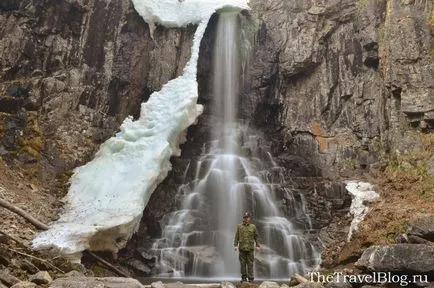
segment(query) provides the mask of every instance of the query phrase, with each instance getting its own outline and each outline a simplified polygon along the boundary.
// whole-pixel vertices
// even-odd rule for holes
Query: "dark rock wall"
[[[195,27],[168,30],[158,26],[152,39],[147,25],[135,11],[131,2],[127,0],[98,0],[94,1],[78,0],[29,0],[25,1],[1,1],[0,7],[0,152],[6,160],[17,161],[17,165],[32,165],[32,176],[50,178],[89,160],[97,146],[113,134],[127,115],[139,116],[141,102],[147,100],[152,92],[161,88],[164,83],[180,74],[189,57],[191,43]]]
[[[250,71],[252,81],[242,94],[246,104],[241,112],[246,117],[253,114],[254,125],[273,132],[273,138],[280,137],[275,146],[274,154],[287,153],[301,155],[322,169],[323,176],[333,176],[344,168],[368,168],[379,159],[381,154],[398,147],[402,132],[410,126],[427,131],[433,130],[434,75],[433,70],[433,5],[432,1],[356,0],[326,1],[254,1],[250,3],[254,14],[259,20],[259,30],[257,36],[257,50]]]
[[[363,0],[320,1],[267,1],[251,0],[252,15],[257,27],[255,50],[247,72],[248,78],[241,93],[240,115],[255,126],[268,132],[274,143],[273,155],[296,155],[314,165],[323,175],[332,177],[345,168],[369,168],[385,152],[399,147],[400,134],[409,127],[432,131],[434,118],[433,27],[433,1]],[[158,26],[152,40],[147,24],[137,14],[128,0],[68,1],[27,1],[2,1],[0,8],[0,116],[1,138],[0,153],[25,163],[43,162],[48,174],[71,168],[88,160],[96,146],[113,134],[127,115],[138,116],[141,102],[170,79],[180,74],[188,58],[194,27],[179,29],[165,29]],[[205,40],[202,46],[204,56],[199,64],[200,102],[209,104],[211,86],[209,80],[213,41]]]
[[[301,178],[323,176],[334,178],[349,169],[369,169],[383,154],[400,148],[401,134],[408,129],[418,129],[429,133],[434,126],[433,2],[429,0],[305,0],[296,1],[275,0],[251,0],[251,18],[243,23],[255,23],[255,48],[246,72],[240,97],[240,117],[265,135],[264,141],[279,164],[287,169],[288,175],[300,177],[297,188],[305,190],[317,231],[330,224],[335,214],[346,214],[349,200],[341,184]],[[61,176],[64,172],[90,160],[98,145],[114,134],[126,115],[138,116],[141,102],[170,79],[180,74],[188,59],[195,26],[179,29],[167,29],[157,26],[152,39],[148,26],[137,14],[129,0],[1,0],[0,5],[0,156],[24,170],[31,177],[48,180]],[[139,235],[132,242],[144,242],[147,234],[159,235],[159,222],[166,213],[175,209],[175,195],[185,169],[199,154],[209,129],[210,78],[213,34],[216,17],[213,17],[201,47],[201,55],[198,67],[200,98],[206,109],[197,126],[190,128],[181,158],[173,159],[173,170],[154,194],[146,209]],[[345,232],[339,228],[340,222],[335,220],[335,231],[325,233],[324,242],[340,233],[345,238]]]

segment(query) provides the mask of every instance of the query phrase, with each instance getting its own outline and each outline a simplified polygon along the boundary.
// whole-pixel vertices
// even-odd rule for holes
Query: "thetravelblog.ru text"
[[[352,284],[358,283],[371,284],[396,284],[402,286],[407,286],[413,283],[428,283],[428,275],[397,275],[390,272],[373,272],[369,274],[349,275],[342,272],[335,272],[331,274],[322,274],[319,272],[310,272],[310,281],[314,282],[325,283],[333,282],[340,283],[346,282]]]

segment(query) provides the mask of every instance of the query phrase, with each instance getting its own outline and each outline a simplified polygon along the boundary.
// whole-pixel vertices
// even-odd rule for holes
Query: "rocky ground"
[[[257,49],[251,68],[249,85],[241,94],[244,104],[241,113],[245,119],[252,118],[257,126],[274,138],[271,152],[290,170],[298,170],[301,174],[333,180],[333,191],[343,192],[339,184],[342,180],[357,179],[373,183],[381,198],[370,205],[372,209],[351,242],[346,242],[349,221],[348,208],[338,201],[339,211],[330,222],[326,215],[325,228],[319,232],[324,241],[323,272],[364,273],[368,271],[387,271],[404,274],[433,274],[434,170],[432,41],[434,22],[433,1],[357,0],[329,1],[261,1],[251,0],[252,10],[258,22]],[[147,26],[134,10],[131,1],[45,1],[44,9],[39,0],[23,1],[1,0],[0,8],[0,197],[45,223],[55,220],[61,209],[71,169],[88,161],[102,142],[113,134],[127,115],[138,116],[139,104],[170,79],[180,74],[188,58],[194,27],[179,29],[157,28],[152,39]],[[135,280],[81,278],[85,276],[118,276],[89,256],[83,259],[84,266],[75,266],[62,259],[38,254],[27,248],[38,229],[18,215],[0,207],[0,287],[144,287]],[[198,79],[202,105],[209,102],[208,85],[212,37],[210,28],[202,46]],[[167,205],[164,200],[153,202],[151,212],[157,222]],[[327,214],[326,203],[318,203],[312,198],[317,214]],[[101,256],[116,266],[120,263],[109,254]],[[255,287],[263,283],[237,284],[238,288]],[[260,288],[285,287],[268,283]],[[305,178],[306,188],[310,187],[313,178]],[[321,285],[309,283],[299,287],[312,287]],[[15,284],[20,281],[29,281],[35,284]],[[152,288],[164,288],[156,282]],[[329,189],[318,189],[327,195]],[[216,286],[233,287],[228,283]],[[174,164],[174,170],[182,168]]]
[[[345,227],[350,219],[347,214],[340,220],[335,218],[336,230],[342,229],[344,233],[337,233],[323,252],[323,266],[318,272],[328,275],[338,271],[350,274],[361,274],[376,271],[404,274],[418,274],[430,276],[430,281],[434,281],[434,205],[433,176],[428,155],[433,155],[433,137],[420,134],[411,137],[423,137],[419,146],[413,146],[398,157],[387,161],[376,170],[368,173],[342,171],[343,180],[348,177],[361,179],[374,183],[381,198],[372,204],[370,212],[351,242],[345,242],[346,234]],[[84,265],[72,265],[63,259],[39,254],[28,248],[31,240],[39,229],[23,218],[3,208],[0,208],[1,219],[0,226],[0,287],[142,287],[139,283],[132,280],[89,278],[83,276],[120,276],[89,256],[84,258]],[[55,220],[62,206],[61,198],[65,192],[66,183],[61,181],[45,183],[26,177],[25,171],[0,159],[0,197],[45,223]],[[99,255],[116,266],[120,263],[109,254]],[[300,284],[300,287],[320,287],[317,282],[313,284]],[[14,284],[19,281],[32,281],[40,286],[30,284]],[[238,283],[237,287],[253,286],[258,284],[243,284]],[[292,286],[297,283],[289,280],[285,285]],[[121,265],[117,267],[128,274]],[[270,284],[262,288],[275,287]],[[52,279],[56,280],[48,286]]]

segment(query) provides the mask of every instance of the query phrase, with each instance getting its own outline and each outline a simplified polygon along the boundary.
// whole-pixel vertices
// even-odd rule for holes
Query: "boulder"
[[[414,235],[409,235],[408,238],[408,243],[415,244],[424,244],[431,245],[431,243],[430,241],[418,236]]]
[[[143,275],[147,276],[151,274],[151,269],[145,264],[141,261],[137,259],[132,259],[128,261],[127,262],[126,264],[132,268],[137,272]]]
[[[68,278],[59,278],[51,283],[50,288],[145,288],[142,284],[135,279],[128,278],[106,277],[70,277]]]
[[[410,220],[408,225],[407,234],[420,237],[429,241],[434,242],[434,216],[430,214],[429,215],[425,215],[421,217],[414,220]]]
[[[0,283],[3,283],[9,286],[11,286],[21,281],[17,278],[12,275],[9,274],[7,270],[0,270]]]
[[[146,249],[137,249],[137,251],[141,257],[141,258],[147,262],[155,262],[156,258],[156,257],[149,253],[148,252]]]
[[[35,274],[30,276],[29,280],[34,283],[38,284],[50,284],[53,280],[49,273],[46,271],[40,271]]]
[[[355,263],[356,267],[366,270],[382,272],[395,272],[409,274],[425,274],[434,275],[434,247],[429,245],[421,244],[392,244],[394,245],[373,246],[365,250],[359,260]]]

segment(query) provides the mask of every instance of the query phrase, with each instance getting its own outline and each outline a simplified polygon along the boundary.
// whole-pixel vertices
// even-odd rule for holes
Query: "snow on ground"
[[[353,219],[351,223],[350,228],[348,235],[347,241],[350,241],[352,236],[353,232],[357,231],[359,225],[363,220],[366,215],[369,211],[369,207],[365,206],[365,202],[371,202],[380,196],[373,190],[373,186],[369,183],[363,182],[358,182],[352,181],[347,183],[346,187],[347,191],[351,194],[352,198],[352,202],[350,208],[350,214],[353,215]]]
[[[154,189],[166,176],[171,167],[169,160],[171,156],[180,154],[179,144],[184,141],[186,129],[193,124],[202,112],[202,106],[197,104],[198,88],[196,78],[200,44],[209,19],[216,10],[227,6],[248,9],[246,0],[133,0],[134,5],[139,14],[152,26],[156,23],[169,27],[184,26],[189,23],[199,24],[194,37],[191,57],[181,76],[168,82],[161,90],[152,94],[149,100],[141,105],[141,114],[137,122],[128,117],[120,127],[120,132],[103,144],[93,160],[85,165],[76,169],[71,179],[71,186],[66,198],[65,211],[56,222],[52,223],[49,230],[41,233],[33,240],[33,248],[37,250],[53,250],[58,253],[71,256],[71,260],[79,260],[83,249],[116,251],[127,243],[126,242],[137,229],[144,209]]]

